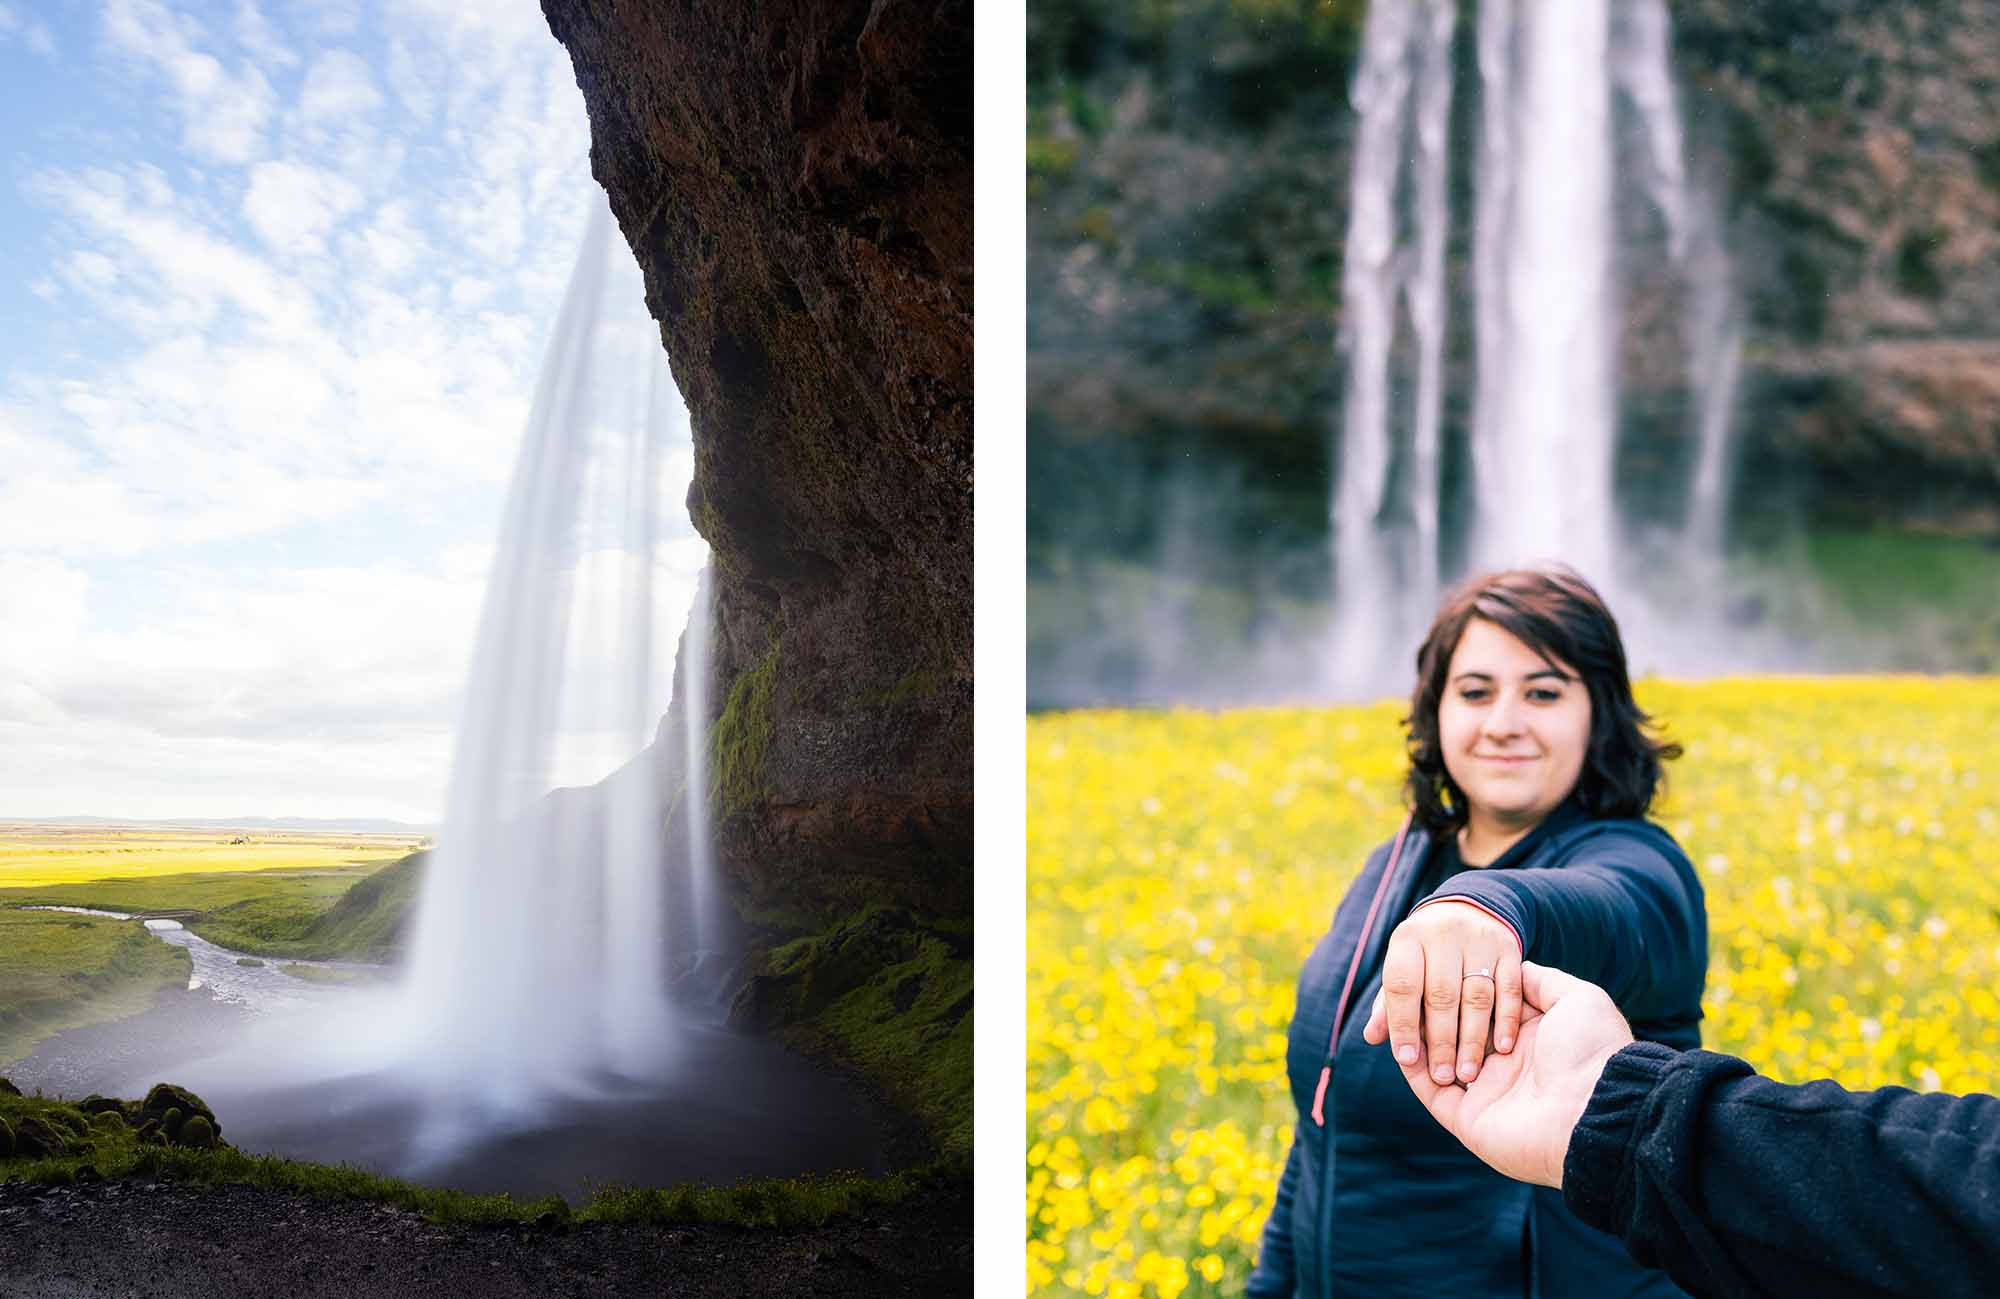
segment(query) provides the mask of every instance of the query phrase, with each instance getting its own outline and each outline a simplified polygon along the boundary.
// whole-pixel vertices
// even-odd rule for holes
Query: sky
[[[0,111],[10,146],[0,158],[0,816],[439,818],[479,606],[543,349],[598,190],[587,171],[588,124],[568,59],[533,3],[279,0],[0,0]],[[666,566],[675,634],[700,556],[683,545]]]

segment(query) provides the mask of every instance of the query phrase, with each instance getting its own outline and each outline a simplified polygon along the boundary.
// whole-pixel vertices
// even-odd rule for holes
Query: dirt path
[[[372,1299],[575,1296],[884,1296],[950,1296],[972,1291],[970,1182],[952,1183],[892,1207],[806,1229],[768,1230],[580,1224],[567,1229],[436,1227],[413,1213],[375,1204],[324,1202],[239,1187],[202,1191],[150,1180],[61,1188],[0,1184],[0,1295],[13,1299],[252,1299]]]

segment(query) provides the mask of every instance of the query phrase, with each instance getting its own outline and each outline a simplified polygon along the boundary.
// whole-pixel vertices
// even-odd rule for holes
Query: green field
[[[135,922],[19,909],[30,906],[69,906],[127,913],[177,912],[191,931],[223,947],[271,958],[387,960],[393,953],[400,923],[412,901],[423,854],[409,852],[416,841],[385,837],[265,834],[219,838],[213,832],[86,830],[17,825],[0,827],[0,880],[20,883],[0,890],[0,1065],[27,1055],[39,1041],[68,1028],[123,1018],[145,1009],[161,989],[186,983],[190,962],[185,952],[162,943]],[[290,967],[296,978],[325,979],[327,973],[308,967]]]
[[[0,1067],[27,1054],[39,1040],[68,1028],[127,1016],[145,1009],[160,989],[186,984],[191,964],[186,952],[162,943],[136,923],[67,914],[0,909]]]

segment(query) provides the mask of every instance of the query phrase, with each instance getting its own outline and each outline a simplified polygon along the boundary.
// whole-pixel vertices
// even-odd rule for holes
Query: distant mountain
[[[434,834],[438,827],[434,825],[411,823],[379,818],[281,818],[259,817],[217,818],[127,818],[92,816],[67,816],[36,818],[0,818],[18,824],[100,826],[190,829],[237,829],[248,830],[390,834],[411,837]]]

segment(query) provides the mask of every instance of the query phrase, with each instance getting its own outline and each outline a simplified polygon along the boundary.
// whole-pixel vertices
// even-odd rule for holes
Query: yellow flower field
[[[1392,834],[1401,817],[1401,706],[1193,713],[1076,712],[1028,720],[1027,1116],[1026,1219],[1029,1294],[1187,1297],[1241,1291],[1292,1133],[1283,1057],[1296,973],[1368,849]],[[2000,1091],[2000,678],[1878,677],[1638,684],[1639,700],[1688,748],[1656,813],[1696,862],[1707,891],[1712,944],[1703,1045],[1742,1056],[1780,1080],[1830,1075],[1851,1086]]]
[[[334,867],[401,858],[419,845],[421,839],[411,836],[274,831],[241,832],[221,829],[194,830],[0,823],[0,889],[33,888],[76,884],[112,878],[134,880],[198,873],[260,871],[283,868]]]

